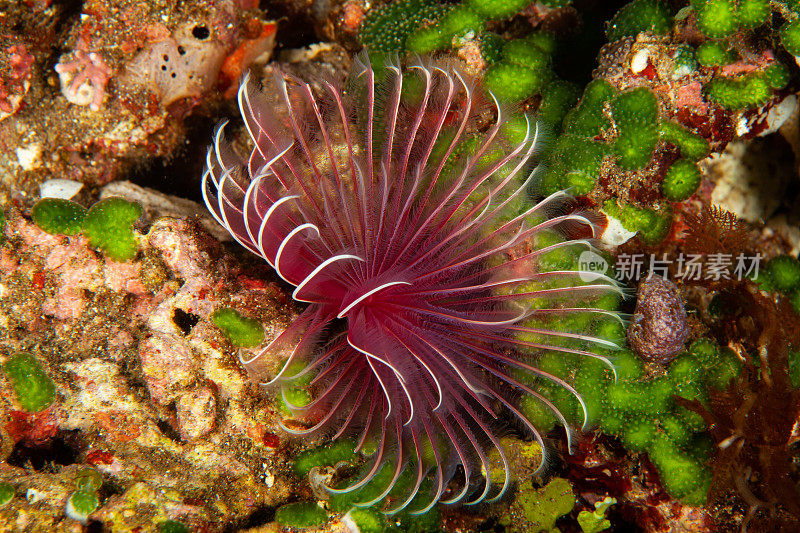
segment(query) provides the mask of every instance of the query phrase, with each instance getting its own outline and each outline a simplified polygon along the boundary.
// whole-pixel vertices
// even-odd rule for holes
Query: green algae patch
[[[611,101],[611,111],[620,133],[614,145],[618,158],[618,163],[621,168],[628,170],[632,170],[644,167],[652,158],[659,136],[658,126],[659,112],[658,101],[654,93],[646,88],[638,88],[620,94]]]
[[[352,521],[357,527],[360,533],[383,533],[386,529],[386,521],[380,513],[370,509],[360,508],[353,508],[346,514],[344,519]]]
[[[547,84],[542,90],[542,101],[537,111],[540,119],[556,129],[560,129],[561,124],[568,111],[574,107],[580,95],[577,85],[563,80],[556,79]]]
[[[13,498],[15,494],[15,490],[14,486],[9,483],[4,482],[0,484],[0,507],[7,505]]]
[[[786,50],[791,54],[795,56],[800,55],[800,18],[783,25],[779,31],[781,42]]]
[[[530,480],[521,484],[519,491],[512,507],[520,511],[525,523],[513,523],[505,524],[513,531],[553,531],[558,518],[572,511],[575,504],[575,498],[571,486],[567,480],[562,478],[553,478],[547,485],[541,488],[535,488]]]
[[[89,467],[80,469],[75,477],[75,484],[79,490],[90,491],[97,491],[103,483],[102,475],[96,469]]]
[[[725,37],[736,31],[738,25],[736,0],[701,0],[696,3],[695,7],[697,16],[697,23],[702,32],[707,36],[716,39]]]
[[[497,19],[510,17],[530,4],[530,0],[466,0],[465,3],[477,13],[490,19]]]
[[[752,29],[761,26],[767,21],[770,14],[770,0],[739,0],[737,17],[740,28]]]
[[[764,73],[753,73],[731,78],[714,78],[704,86],[704,91],[708,99],[726,109],[734,110],[757,107],[766,103],[771,98],[773,93],[770,81]]]
[[[306,477],[312,468],[323,466],[331,466],[343,461],[351,461],[355,455],[354,449],[356,444],[350,440],[338,440],[328,444],[300,453],[296,458],[293,466],[293,470],[296,475],[301,478]]]
[[[736,56],[729,50],[727,46],[720,42],[712,41],[708,41],[699,45],[696,52],[696,58],[699,64],[706,67],[710,67],[726,65],[732,63],[736,60]]]
[[[664,210],[660,213],[650,209],[639,208],[631,205],[620,206],[616,201],[610,200],[603,205],[603,210],[611,216],[618,219],[625,229],[638,232],[640,239],[649,244],[659,242],[667,235],[672,224],[672,213],[668,210]]]
[[[99,201],[90,208],[83,222],[83,233],[88,237],[91,246],[101,249],[106,256],[115,261],[124,262],[134,258],[138,249],[132,225],[138,220],[142,213],[142,207],[137,203],[128,201],[121,198],[114,197]]]
[[[386,4],[371,10],[365,20],[359,33],[359,37],[363,45],[372,52],[401,52],[406,50],[406,42],[408,35],[428,21],[437,20],[448,11],[449,7],[422,0],[401,0],[390,4]]]
[[[50,234],[55,235],[76,235],[83,229],[83,225],[87,212],[86,208],[74,202],[67,200],[55,198],[45,198],[38,201],[32,209],[32,218],[37,227]]]
[[[189,529],[186,525],[181,522],[174,520],[166,520],[158,523],[157,528],[158,533],[189,533]]]
[[[704,158],[710,154],[710,145],[704,138],[689,131],[681,125],[671,121],[663,120],[660,124],[660,134],[662,139],[673,144],[679,148],[683,157],[696,161]]]
[[[765,269],[775,289],[781,292],[788,293],[800,285],[800,261],[788,255],[781,255],[770,260],[765,264]]]
[[[783,64],[776,61],[767,66],[763,71],[767,81],[772,88],[778,90],[785,88],[788,84],[791,78],[791,74],[788,68]]]
[[[610,43],[627,36],[634,37],[642,32],[648,32],[657,35],[665,34],[670,31],[672,23],[672,17],[668,6],[660,0],[634,0],[621,8],[608,23],[606,34]]]
[[[611,527],[611,523],[606,517],[606,513],[609,507],[617,502],[616,498],[608,497],[594,504],[595,508],[594,512],[586,511],[582,511],[578,514],[577,519],[583,533],[598,533],[606,530]]]
[[[98,496],[96,492],[79,490],[71,494],[67,502],[66,512],[69,517],[75,520],[85,523],[89,515],[99,507],[100,503]]]
[[[701,181],[701,174],[698,165],[694,162],[688,159],[678,159],[667,171],[665,177],[662,183],[662,191],[665,197],[672,201],[678,202],[688,199],[697,189]]]
[[[262,324],[256,320],[242,316],[239,312],[231,308],[221,308],[214,311],[211,317],[212,322],[218,327],[231,343],[238,347],[249,348],[260,345],[264,339],[264,329]]]
[[[31,354],[21,353],[11,358],[2,365],[2,369],[8,378],[17,396],[20,405],[26,412],[38,412],[43,410],[53,403],[55,396],[55,387],[53,382],[43,369],[39,363]]]
[[[284,505],[277,509],[275,516],[275,521],[280,524],[285,526],[299,528],[308,528],[322,526],[328,519],[328,514],[314,502],[298,502]]]
[[[539,71],[506,62],[499,62],[488,68],[485,77],[485,87],[501,101],[506,102],[518,102],[537,92],[549,78],[549,73],[545,71]]]

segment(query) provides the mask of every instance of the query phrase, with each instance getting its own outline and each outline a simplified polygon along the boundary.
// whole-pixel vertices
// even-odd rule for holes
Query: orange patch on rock
[[[93,417],[107,435],[110,441],[125,442],[133,440],[142,434],[137,424],[129,418],[127,414],[121,411],[110,410],[97,413]]]
[[[220,82],[223,87],[227,87],[224,92],[225,98],[232,98],[238,90],[238,80],[254,60],[263,55],[270,52],[274,46],[275,35],[277,26],[276,22],[267,22],[252,18],[247,24],[245,33],[254,37],[245,39],[232,53],[225,58],[220,70]]]

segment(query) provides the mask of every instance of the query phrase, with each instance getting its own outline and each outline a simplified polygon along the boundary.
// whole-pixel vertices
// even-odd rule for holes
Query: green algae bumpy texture
[[[264,339],[264,332],[263,325],[256,320],[242,316],[239,312],[234,309],[228,308],[219,308],[211,316],[212,321],[225,335],[234,346],[248,348],[258,346]]]
[[[105,199],[93,205],[89,210],[84,220],[83,227],[83,232],[89,239],[90,245],[100,249],[112,260],[121,262],[128,261],[134,258],[138,249],[132,225],[138,220],[142,213],[142,207],[137,203],[114,197]]]
[[[35,358],[31,354],[23,353],[12,357],[2,365],[2,369],[11,383],[19,403],[24,410],[30,412],[38,412],[46,408],[53,403],[55,396],[55,387],[53,382]]]
[[[653,92],[645,87],[624,92],[612,100],[611,105],[612,114],[620,132],[614,145],[619,161],[620,167],[624,169],[635,169],[643,167],[651,160],[658,138],[658,123],[659,111],[657,98]]]
[[[583,533],[598,533],[606,530],[611,527],[611,523],[606,517],[607,509],[617,502],[616,498],[607,497],[600,501],[594,503],[595,509],[593,512],[587,511],[582,511],[578,514],[577,519]]]
[[[184,524],[176,520],[165,520],[157,524],[157,529],[158,533],[189,533],[189,528]]]
[[[630,231],[638,232],[640,238],[646,243],[655,243],[664,239],[672,226],[672,212],[666,209],[659,212],[652,209],[642,208],[627,204],[621,205],[615,200],[610,200],[603,204],[603,211],[620,221],[624,228]]]
[[[396,2],[384,5],[370,11],[359,33],[359,37],[363,45],[372,51],[379,52],[402,52],[406,50],[406,39],[410,33],[424,24],[438,20],[449,8],[434,1],[416,0],[401,0]]]
[[[538,531],[557,531],[556,522],[559,517],[571,512],[575,505],[575,497],[571,486],[566,479],[556,477],[551,480],[544,487],[535,488],[530,480],[523,482],[520,487],[516,498],[512,505],[513,519],[506,526],[507,531],[517,532]]]
[[[293,467],[294,473],[301,478],[306,476],[313,467],[333,466],[340,462],[353,460],[355,454],[353,450],[355,446],[355,442],[348,440],[342,440],[329,443],[323,446],[303,452],[296,457]]]
[[[726,37],[731,34],[737,29],[738,21],[736,13],[737,0],[695,0],[694,2],[698,25],[705,35],[712,38],[721,38]]]
[[[734,78],[714,78],[704,86],[704,91],[708,99],[724,108],[734,110],[756,107],[765,104],[773,97],[773,89],[768,78],[763,73],[758,72],[739,76]]]
[[[502,46],[497,61],[487,68],[484,78],[485,88],[501,101],[506,102],[519,102],[535,94],[541,93],[543,89],[555,76],[551,69],[551,58],[555,45],[553,38],[544,32],[536,32],[525,38],[508,41]]]
[[[706,67],[720,66],[732,63],[736,59],[736,55],[731,52],[726,45],[720,42],[712,41],[708,41],[699,45],[696,51],[696,57],[699,64]]]
[[[299,502],[284,505],[278,508],[275,514],[275,521],[282,525],[297,528],[307,528],[318,527],[324,524],[328,519],[328,513],[313,502]]]
[[[90,245],[101,250],[106,256],[115,261],[124,262],[134,258],[138,249],[133,226],[142,214],[142,207],[137,203],[128,201],[121,198],[113,197],[96,202],[88,211],[82,206],[74,202],[62,199],[46,198],[37,202],[32,211],[32,219],[39,228],[51,234],[75,235],[82,232],[89,239]]]
[[[800,54],[800,19],[786,23],[780,30],[780,36],[781,42],[786,50],[791,54],[796,56]]]
[[[665,141],[673,144],[679,148],[682,157],[687,158],[693,161],[698,161],[709,155],[710,151],[710,147],[708,141],[698,135],[691,133],[681,125],[668,120],[662,120],[660,124],[661,132],[661,138]]]
[[[76,516],[85,518],[93,512],[99,507],[99,498],[95,492],[79,490],[73,493],[68,500],[68,505],[74,512]]]
[[[7,505],[13,498],[15,494],[15,490],[14,486],[9,483],[3,482],[0,485],[0,507]]]
[[[787,255],[781,255],[770,260],[765,264],[765,269],[775,289],[787,293],[800,287],[800,260]]]
[[[697,164],[689,159],[679,159],[668,169],[666,174],[662,183],[662,189],[664,196],[673,201],[683,201],[690,197],[697,189],[701,180],[701,173]]]
[[[44,231],[50,234],[76,235],[82,230],[84,221],[87,211],[84,207],[74,202],[68,200],[53,198],[45,198],[36,203],[32,210],[32,219],[37,226]]]
[[[379,513],[370,509],[354,508],[348,512],[347,517],[357,526],[360,533],[383,533],[386,529],[386,519]]]
[[[604,104],[616,94],[616,89],[607,82],[598,79],[588,84],[578,105],[568,112],[563,121],[563,134],[556,139],[546,162],[546,169],[542,178],[543,189],[547,194],[570,187],[574,194],[586,194],[594,188],[604,157],[610,154],[610,148],[607,144],[593,139],[612,124],[603,111]]]
[[[465,0],[465,4],[480,15],[490,19],[498,19],[510,17],[530,4],[530,0]]]
[[[615,41],[627,36],[633,37],[642,32],[647,32],[658,35],[668,33],[672,24],[672,16],[666,3],[659,0],[634,0],[621,8],[608,23],[606,34],[609,41]]]
[[[732,352],[720,349],[712,342],[701,339],[693,343],[687,352],[680,355],[665,368],[666,373],[659,377],[649,377],[644,373],[641,361],[630,351],[618,352],[615,357],[616,381],[610,371],[598,361],[569,356],[546,361],[545,366],[551,372],[566,378],[573,374],[576,389],[583,395],[593,421],[604,433],[620,437],[626,448],[638,452],[647,452],[658,471],[664,486],[671,495],[687,503],[704,504],[712,473],[706,466],[712,447],[705,430],[705,424],[698,415],[678,405],[672,395],[692,400],[708,401],[708,389],[722,389],[740,373],[741,364]],[[551,427],[558,421],[531,401],[525,408],[538,411],[540,427]],[[577,416],[578,406],[568,395],[557,399],[557,405],[562,412]]]

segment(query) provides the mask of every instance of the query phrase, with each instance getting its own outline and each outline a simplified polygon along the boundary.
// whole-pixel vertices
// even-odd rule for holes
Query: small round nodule
[[[661,276],[652,276],[640,282],[637,294],[637,303],[633,319],[628,329],[628,339],[633,350],[645,361],[664,364],[669,362],[684,350],[684,344],[688,336],[687,316],[678,286]]]

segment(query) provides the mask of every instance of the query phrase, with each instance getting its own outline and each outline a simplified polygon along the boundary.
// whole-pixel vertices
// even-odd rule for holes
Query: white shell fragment
[[[82,189],[83,185],[82,183],[72,180],[58,178],[45,181],[40,186],[40,194],[41,198],[56,198],[68,200],[72,198]]]
[[[18,147],[15,151],[19,165],[26,171],[35,169],[40,165],[41,145],[37,143],[32,143],[25,146]]]
[[[635,232],[625,229],[620,221],[601,210],[608,220],[607,226],[600,238],[601,242],[606,246],[615,247],[623,244],[635,236],[637,232]]]
[[[636,52],[631,60],[630,68],[633,73],[637,74],[641,72],[647,68],[650,52],[650,50],[646,48],[642,48],[642,49]]]

